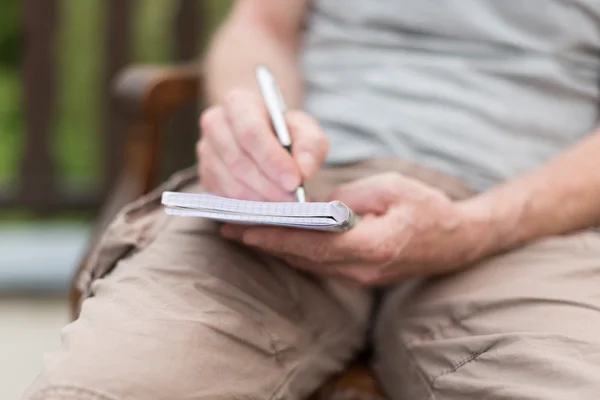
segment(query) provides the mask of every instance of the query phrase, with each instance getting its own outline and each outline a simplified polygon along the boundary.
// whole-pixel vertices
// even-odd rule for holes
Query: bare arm
[[[544,236],[565,234],[578,230],[600,225],[600,129],[587,137],[548,163],[516,179],[507,182],[467,201],[464,205],[469,209],[475,210],[485,216],[489,226],[484,252],[489,253],[518,246]]]
[[[341,235],[270,227],[251,227],[227,226],[221,231],[225,236],[276,254],[296,267],[327,276],[339,276],[367,285],[386,285],[417,276],[430,276],[472,266],[480,259],[543,237],[564,234],[600,224],[600,129],[550,162],[529,173],[467,200],[455,202],[429,186],[396,173],[376,174],[339,186],[331,198],[343,201],[359,214],[365,216],[356,227]]]
[[[230,15],[217,32],[209,48],[206,58],[206,94],[211,104],[221,103],[225,95],[233,88],[242,88],[258,92],[254,74],[254,66],[259,63],[264,63],[271,69],[277,78],[286,101],[291,108],[299,106],[302,96],[301,81],[297,66],[297,54],[300,30],[309,0],[284,1],[280,0],[237,0]]]

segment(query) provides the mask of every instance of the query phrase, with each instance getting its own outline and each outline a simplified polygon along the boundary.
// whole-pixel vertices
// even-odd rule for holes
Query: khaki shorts
[[[85,294],[79,318],[62,330],[62,348],[46,357],[43,371],[23,397],[27,399],[102,399],[106,400],[157,399],[303,399],[331,375],[341,370],[367,343],[373,346],[373,368],[391,399],[600,399],[600,235],[592,231],[543,239],[515,251],[493,257],[466,271],[434,279],[408,282],[386,290],[375,308],[372,291],[345,283],[320,279],[294,270],[273,257],[220,239],[215,224],[201,219],[168,217],[159,206],[162,190],[201,191],[193,171],[182,171],[154,192],[125,208],[108,229],[78,283]],[[338,183],[393,169],[441,188],[455,199],[474,194],[453,180],[395,159],[380,159],[325,170],[307,186],[312,197],[321,199]]]

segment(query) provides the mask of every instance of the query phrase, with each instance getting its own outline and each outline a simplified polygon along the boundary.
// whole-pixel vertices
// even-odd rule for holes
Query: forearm
[[[537,169],[466,201],[463,205],[479,214],[487,224],[483,253],[491,253],[522,245],[538,238],[553,235],[565,234],[600,224],[600,130],[598,130],[556,158]]]
[[[296,44],[289,39],[281,38],[266,27],[234,12],[228,21],[220,28],[210,46],[205,61],[205,93],[210,104],[219,103],[232,88],[242,88],[252,90],[259,94],[259,90],[254,73],[254,67],[260,63],[266,64],[276,77],[289,107],[299,107],[302,98],[301,81],[297,63]]]

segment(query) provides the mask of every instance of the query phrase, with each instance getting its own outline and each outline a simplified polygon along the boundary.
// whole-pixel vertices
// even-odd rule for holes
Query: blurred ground
[[[0,297],[0,374],[2,384],[0,386],[0,400],[18,400],[27,387],[39,373],[44,353],[56,349],[60,342],[60,330],[68,321],[68,313],[67,302],[65,298],[49,297],[25,298],[13,297]]]
[[[68,304],[66,298],[71,277],[88,237],[89,225],[71,222],[39,223],[28,222],[20,224],[12,223],[3,223],[0,227],[0,305],[0,383],[0,400],[17,400],[39,372],[45,353],[58,348],[60,329],[69,321]]]

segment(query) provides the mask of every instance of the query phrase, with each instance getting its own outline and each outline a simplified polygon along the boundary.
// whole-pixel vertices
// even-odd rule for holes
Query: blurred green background
[[[59,30],[55,49],[57,64],[57,81],[58,100],[53,131],[53,150],[58,162],[61,178],[69,186],[90,185],[99,177],[100,156],[95,150],[99,147],[100,89],[103,77],[102,70],[105,56],[103,44],[105,11],[104,0],[61,0]],[[16,178],[22,152],[23,132],[24,127],[20,89],[19,70],[23,41],[19,33],[19,0],[1,0],[0,5],[0,186],[8,184]],[[172,20],[177,2],[170,0],[136,0],[133,14],[132,37],[133,62],[167,62],[172,59],[170,41],[172,29]],[[212,32],[231,5],[231,0],[197,0],[207,3],[209,26],[203,27]]]
[[[0,384],[0,399],[17,399],[40,371],[44,353],[59,347],[60,330],[69,320],[68,294],[72,275],[88,239],[94,215],[81,215],[68,212],[42,218],[24,207],[0,209],[0,341],[0,376],[11,377]],[[61,184],[72,189],[94,187],[101,181],[103,155],[97,151],[101,148],[102,88],[104,79],[107,0],[57,0],[59,5],[58,32],[53,50],[56,66],[56,100],[52,132],[53,159],[57,161]],[[33,7],[46,1],[0,0],[0,191],[17,183],[23,155],[25,134],[24,107],[21,97],[21,60],[27,44],[21,32],[21,5]],[[172,0],[134,0],[132,12],[131,37],[132,63],[170,63],[174,59],[172,45],[173,19],[179,2]],[[202,17],[205,40],[209,36],[231,5],[231,0],[196,0],[208,8],[208,14]]]

